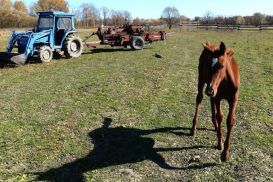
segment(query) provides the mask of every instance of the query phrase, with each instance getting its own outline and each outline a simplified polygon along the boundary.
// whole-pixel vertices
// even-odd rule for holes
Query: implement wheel
[[[53,53],[52,49],[48,46],[44,45],[45,46],[41,46],[39,52],[39,58],[42,63],[47,63],[51,61],[53,57]]]
[[[73,35],[69,35],[66,39],[66,41],[64,47],[64,54],[66,57],[67,58],[73,58],[71,57],[75,58],[79,57],[82,53],[83,49],[83,44],[81,39],[77,36]]]
[[[131,41],[130,43],[130,47],[134,50],[142,50],[144,48],[145,44],[145,42],[143,38],[139,36],[133,36]]]
[[[161,36],[161,40],[166,40],[166,32],[164,31],[160,31]]]

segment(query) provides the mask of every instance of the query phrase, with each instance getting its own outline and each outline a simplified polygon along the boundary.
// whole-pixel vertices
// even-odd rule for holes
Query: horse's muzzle
[[[213,88],[212,89],[211,84],[208,84],[208,85],[205,92],[207,96],[212,97],[214,97],[215,96],[215,92]]]

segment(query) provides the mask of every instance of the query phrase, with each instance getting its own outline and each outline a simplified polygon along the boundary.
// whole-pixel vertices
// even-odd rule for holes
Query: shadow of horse
[[[16,64],[11,61],[11,57],[15,56],[16,54],[11,53],[9,54],[5,52],[0,52],[0,68],[12,68],[16,67]]]
[[[211,163],[203,164],[200,166],[192,166],[181,168],[170,166],[158,152],[178,151],[201,148],[206,148],[206,146],[198,146],[178,148],[154,148],[155,140],[144,135],[169,132],[179,130],[182,128],[163,128],[147,130],[143,130],[134,128],[127,128],[121,127],[111,128],[109,127],[112,121],[112,118],[105,118],[103,122],[103,126],[90,132],[89,135],[95,148],[86,156],[66,164],[58,168],[53,168],[45,172],[37,173],[35,174],[38,175],[37,180],[56,181],[84,181],[84,173],[90,171],[111,166],[124,164],[142,162],[140,161],[148,160],[152,161],[162,168],[169,170],[190,169],[196,169],[215,166],[217,164]],[[190,127],[186,129],[190,131]]]
[[[89,50],[91,51],[84,52],[81,54],[93,54],[102,53],[106,53],[121,52],[130,52],[130,51],[134,52],[135,50],[132,49],[128,47],[129,48],[120,47],[118,48],[96,48]],[[149,47],[145,47],[144,50],[148,49],[152,49]]]
[[[88,51],[87,54],[91,53],[92,54],[99,53],[103,53],[107,52],[105,53],[120,52],[126,52],[133,51],[132,49],[128,48],[94,48],[96,49],[91,49],[89,53]]]

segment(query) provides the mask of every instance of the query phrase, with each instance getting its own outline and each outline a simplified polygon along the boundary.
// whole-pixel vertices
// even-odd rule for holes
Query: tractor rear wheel
[[[53,52],[51,48],[49,46],[45,45],[43,46],[41,46],[39,52],[39,58],[42,63],[47,63],[51,61],[53,57]]]
[[[145,44],[145,42],[143,38],[139,36],[133,36],[131,41],[130,43],[130,47],[134,50],[142,50],[144,48]]]
[[[64,47],[64,55],[68,58],[73,58],[71,57],[75,58],[78,57],[82,54],[83,48],[83,44],[81,38],[80,38],[77,36],[73,35],[69,35],[66,39],[66,41]]]

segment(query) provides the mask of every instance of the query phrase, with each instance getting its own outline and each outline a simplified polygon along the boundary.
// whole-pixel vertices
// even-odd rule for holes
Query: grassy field
[[[133,51],[129,49],[105,47],[94,50],[86,50],[80,58],[68,60],[64,59],[52,61],[48,64],[32,64],[21,67],[3,68],[0,72],[0,181],[30,181],[34,180],[47,181],[186,181],[273,181],[273,60],[273,32],[246,32],[178,31],[169,35],[167,40],[149,45],[142,51]],[[227,163],[220,162],[220,151],[215,149],[217,141],[210,118],[209,100],[207,96],[203,102],[198,128],[197,136],[194,140],[189,136],[192,119],[194,112],[197,89],[197,73],[198,59],[202,48],[200,43],[207,41],[218,43],[223,40],[228,47],[233,48],[240,67],[241,77],[241,87],[236,122],[232,135],[231,158]],[[6,44],[6,37],[0,37],[0,48],[2,52]],[[159,53],[164,57],[160,59],[154,57],[155,53]],[[222,107],[227,115],[227,103]],[[82,37],[87,33],[81,32]]]

